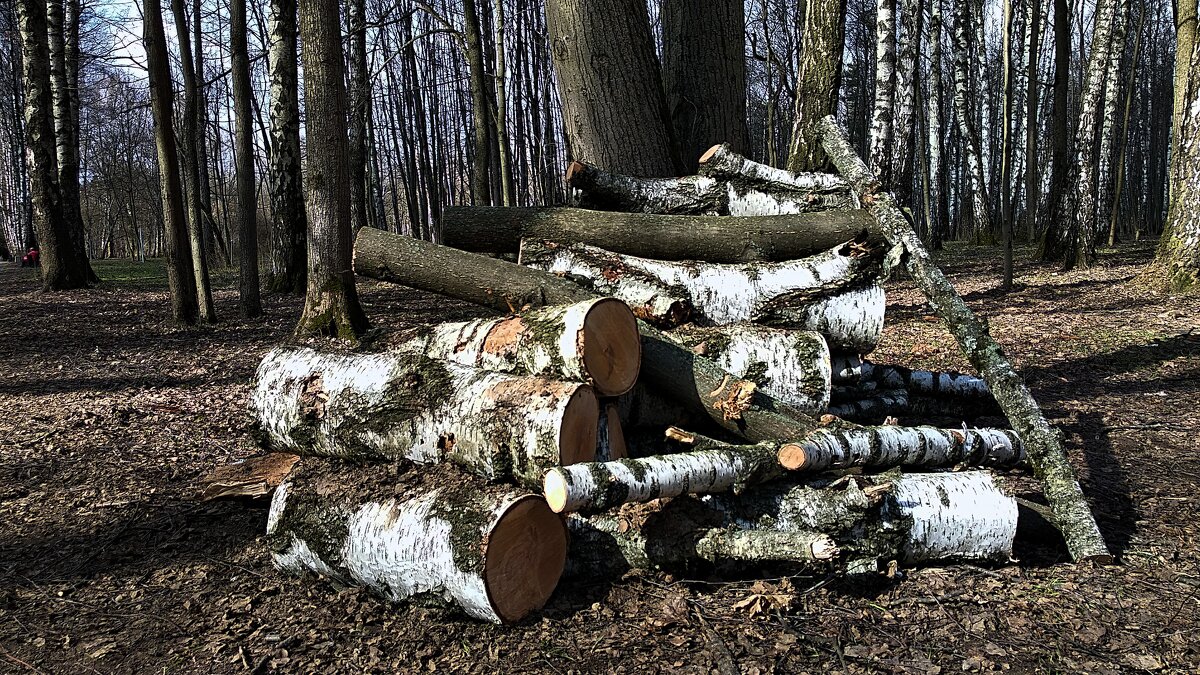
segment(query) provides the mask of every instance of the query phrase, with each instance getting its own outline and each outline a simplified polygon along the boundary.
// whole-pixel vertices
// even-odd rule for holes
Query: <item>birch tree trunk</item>
[[[563,572],[567,551],[567,532],[563,521],[549,510],[541,497],[502,486],[488,486],[467,476],[443,470],[431,481],[410,470],[397,476],[395,471],[306,458],[274,492],[267,523],[267,538],[276,567],[292,573],[313,572],[367,588],[393,602],[423,599],[451,603],[471,617],[496,623],[515,623],[545,605]]]
[[[1188,95],[1191,88],[1190,63],[1197,37],[1197,4],[1186,0],[1177,0],[1173,3],[1176,34],[1176,43],[1174,67],[1173,90],[1174,101],[1172,110],[1171,157],[1180,157],[1183,140],[1183,123],[1187,116]],[[1170,176],[1171,196],[1173,204],[1174,191],[1182,179],[1172,171]]]
[[[968,0],[958,2],[954,28],[954,105],[963,157],[969,181],[966,187],[973,214],[976,233],[991,237],[992,227],[989,212],[987,185],[980,153],[979,138],[971,118],[968,93],[971,76],[969,70],[970,54],[968,34],[972,24],[971,9],[972,3]]]
[[[895,147],[893,161],[893,181],[900,203],[912,204],[913,165],[915,133],[914,124],[914,113],[916,105],[916,95],[917,55],[921,52],[922,9],[920,0],[901,0],[897,3],[901,13],[898,43],[898,58],[895,76],[896,96],[895,108],[896,112],[893,134]]]
[[[162,207],[164,249],[174,321],[186,325],[196,324],[199,313],[188,233],[184,213],[184,199],[174,130],[173,87],[170,75],[170,64],[162,18],[162,11],[159,0],[146,0],[143,13],[143,40],[146,52],[151,105],[154,121]]]
[[[1173,184],[1168,222],[1158,249],[1155,262],[1147,276],[1164,282],[1169,291],[1194,293],[1200,286],[1200,184],[1194,179],[1200,171],[1200,51],[1193,42],[1191,55],[1177,54],[1178,59],[1187,58],[1190,62],[1186,84],[1185,116],[1180,127],[1180,140],[1177,154],[1173,155],[1171,173],[1177,180]]]
[[[270,82],[270,108],[269,117],[271,148],[268,159],[268,178],[271,198],[274,242],[272,291],[299,294],[305,293],[307,271],[307,227],[302,180],[297,56],[299,49],[297,41],[297,0],[270,0],[268,14],[270,41],[268,52],[268,71]]]
[[[508,103],[507,88],[507,60],[506,21],[503,0],[495,0],[494,5],[495,63],[495,89],[496,100],[494,120],[501,188],[501,206],[516,206],[513,182],[512,156],[508,133],[507,112]]]
[[[943,63],[943,41],[942,0],[930,0],[930,39],[931,43],[930,78],[928,100],[928,143],[929,147],[928,170],[932,178],[929,189],[933,194],[927,216],[931,245],[936,250],[941,248],[944,233],[949,224],[948,164],[943,160],[944,148],[942,119],[944,107],[942,79]]]
[[[794,105],[794,117],[787,159],[787,169],[792,172],[824,171],[828,163],[821,148],[819,135],[815,131],[816,125],[824,116],[836,113],[842,70],[842,57],[844,49],[846,0],[811,0],[806,3],[800,49],[800,56]]]
[[[872,115],[870,149],[870,164],[886,185],[893,183],[892,171],[894,154],[894,128],[896,45],[895,10],[897,0],[876,0],[876,57],[874,110]]]
[[[974,367],[979,371],[1026,446],[1032,467],[1039,478],[1074,560],[1110,561],[1111,557],[1058,437],[1051,428],[1017,372],[1000,347],[991,337],[985,325],[976,318],[921,244],[909,222],[887,193],[881,193],[878,181],[852,149],[833,117],[828,117],[823,124],[825,149],[841,173],[861,195],[871,195],[870,207],[893,243],[903,245],[907,255],[907,267],[935,310],[943,319]]]
[[[350,209],[346,100],[339,12],[337,0],[299,0],[299,31],[305,76],[306,148],[305,204],[309,228],[307,239],[308,251],[307,289],[304,308],[297,327],[297,334],[317,334],[354,340],[370,326],[359,303],[351,260]]]
[[[1011,60],[1012,34],[1014,19],[1012,0],[1003,0],[1003,22],[1001,52],[1002,58],[1002,107],[1001,118],[1002,130],[1000,172],[1001,208],[1001,231],[1004,250],[1002,271],[1001,290],[1005,292],[1011,290],[1013,283],[1013,196],[1010,188],[1012,171],[1014,102],[1013,65]]]
[[[1116,134],[1119,117],[1121,90],[1121,66],[1124,58],[1131,7],[1129,0],[1117,0],[1112,30],[1111,47],[1104,77],[1105,81],[1101,105],[1103,110],[1100,125],[1097,172],[1096,221],[1092,224],[1094,242],[1103,233],[1111,218],[1112,195],[1114,186],[1117,139]]]
[[[232,86],[234,99],[237,203],[235,220],[238,224],[240,267],[239,290],[239,306],[241,317],[253,318],[261,315],[258,249],[257,202],[251,107],[252,96],[249,55],[247,43],[246,0],[230,0],[230,41]]]
[[[813,472],[861,467],[881,469],[898,467],[1013,466],[1025,461],[1025,451],[1020,439],[1014,432],[995,429],[939,429],[932,427],[906,427],[885,425],[874,427],[842,429],[818,429],[799,441],[781,446],[778,455],[778,463],[788,470]]]

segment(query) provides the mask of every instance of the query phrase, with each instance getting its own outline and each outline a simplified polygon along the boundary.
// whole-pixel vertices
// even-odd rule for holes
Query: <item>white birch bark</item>
[[[1130,10],[1130,0],[1119,0],[1119,5],[1113,18],[1112,44],[1106,69],[1103,99],[1103,120],[1101,124],[1097,181],[1096,220],[1092,227],[1097,233],[1108,224],[1111,214],[1113,184],[1115,176],[1114,170],[1116,131],[1119,114],[1121,87],[1121,65],[1125,50],[1126,36]]]
[[[954,88],[954,108],[959,128],[962,151],[970,183],[966,186],[971,203],[977,232],[990,237],[992,230],[987,193],[987,185],[980,152],[980,142],[970,115],[968,91],[971,76],[969,65],[970,60],[968,32],[972,25],[971,0],[959,1],[953,36]]]
[[[399,498],[366,498],[315,489],[312,485],[299,486],[288,480],[276,489],[268,517],[267,534],[272,544],[274,563],[279,569],[293,573],[314,572],[351,584],[361,585],[394,602],[426,597],[451,602],[471,617],[496,623],[514,623],[542,606],[549,597],[565,564],[566,532],[562,522],[548,511],[542,498],[507,488],[465,497],[449,488],[423,489]],[[527,530],[526,537],[539,546],[522,550],[496,544],[498,539],[512,540],[514,528]]]
[[[268,445],[277,450],[325,456],[411,460],[418,463],[450,461],[491,480],[515,479],[529,485],[539,485],[546,467],[593,459],[596,446],[596,428],[599,412],[594,393],[588,385],[491,372],[405,353],[353,354],[322,353],[306,348],[277,348],[266,355],[258,369],[250,406]]]
[[[872,284],[865,287],[846,291],[839,294],[803,303],[769,303],[754,320],[768,325],[793,329],[819,332],[825,337],[831,349],[848,350],[869,353],[877,346],[882,336],[886,306],[886,294],[881,284]]]
[[[992,399],[991,393],[985,381],[981,378],[960,373],[909,369],[901,366],[878,364],[864,360],[856,355],[839,355],[832,357],[833,365],[831,379],[833,384],[860,389],[866,394],[882,390],[905,390],[913,394],[955,397]]]
[[[891,185],[894,145],[894,133],[893,129],[896,85],[895,77],[896,55],[895,12],[896,0],[877,0],[876,29],[876,58],[874,110],[872,116],[869,159],[871,166],[887,185]]]
[[[699,171],[701,176],[723,179],[726,186],[726,201],[729,215],[782,215],[828,208],[853,209],[861,206],[841,178],[835,174],[816,172],[794,172],[753,161],[734,151],[727,144],[720,144],[710,149],[700,160]]]
[[[876,427],[816,430],[803,439],[780,449],[780,463],[789,470],[813,472],[854,467],[890,468],[894,467],[1011,466],[1025,462],[1024,446],[1015,432],[996,429],[939,429],[932,427],[885,426]]]
[[[895,480],[883,508],[884,527],[901,529],[906,532],[899,562],[911,564],[951,559],[1008,562],[1012,560],[1012,547],[1016,532],[1018,513],[1016,501],[1003,491],[989,472],[970,472],[908,475]]]
[[[741,323],[725,327],[682,329],[669,334],[697,353],[708,356],[733,375],[753,381],[761,388],[787,404],[810,414],[820,414],[829,405],[830,369],[830,355],[826,340],[817,332],[779,329],[752,324]]]
[[[916,136],[912,127],[916,102],[917,50],[921,41],[919,31],[919,13],[923,11],[919,0],[900,0],[900,32],[898,40],[898,58],[895,74],[896,114],[894,124],[894,149],[893,170],[894,182],[912,174],[905,171],[913,155],[913,146]],[[897,184],[898,188],[908,195],[912,186]]]
[[[534,375],[588,383],[601,395],[617,396],[629,390],[636,380],[640,364],[640,338],[634,314],[620,301],[612,298],[599,298],[569,305],[552,306],[529,311],[521,316],[439,324],[401,346],[402,350],[418,352],[426,356],[490,371]]]

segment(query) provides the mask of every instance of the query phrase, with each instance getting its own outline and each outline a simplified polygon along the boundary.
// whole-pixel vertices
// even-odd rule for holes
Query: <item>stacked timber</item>
[[[972,376],[911,369],[867,360],[883,334],[886,274],[896,261],[860,194],[837,175],[791,173],[754,163],[720,145],[705,155],[697,176],[665,179],[620,176],[577,162],[567,175],[585,209],[447,209],[442,225],[447,247],[364,227],[355,237],[355,273],[491,307],[504,316],[428,326],[389,342],[388,349],[333,352],[298,346],[276,348],[262,359],[251,400],[262,440],[271,449],[305,456],[274,494],[267,532],[276,562],[284,570],[317,573],[366,587],[393,601],[444,600],[479,620],[517,622],[545,605],[564,571],[576,576],[616,575],[632,569],[750,569],[768,563],[857,574],[950,560],[1004,563],[1012,559],[1018,509],[1000,473],[1026,465],[1023,437],[1005,428],[968,428],[961,419],[999,412],[985,381]],[[519,253],[517,264],[479,253]],[[921,424],[951,416],[953,425]]]

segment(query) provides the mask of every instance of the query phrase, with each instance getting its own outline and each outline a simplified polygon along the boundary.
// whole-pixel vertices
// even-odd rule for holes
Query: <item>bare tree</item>
[[[875,103],[872,117],[869,159],[872,168],[883,184],[890,186],[893,182],[894,123],[896,50],[895,17],[896,0],[878,0],[876,19],[876,54]]]
[[[954,105],[958,126],[959,138],[968,180],[965,187],[973,215],[977,236],[991,237],[992,233],[986,180],[979,148],[979,139],[971,116],[968,90],[970,86],[970,50],[968,32],[972,24],[971,13],[973,3],[967,0],[957,3],[958,11],[955,20],[953,45],[954,49]]]
[[[262,314],[259,290],[257,205],[251,108],[250,62],[247,41],[246,0],[230,0],[230,41],[232,88],[236,128],[235,133],[237,204],[235,220],[238,224],[240,264],[239,303],[240,312],[243,317],[252,318]]]
[[[317,334],[354,340],[370,326],[359,303],[351,260],[352,233],[350,223],[350,208],[346,95],[338,0],[301,0],[299,4],[299,26],[305,82],[306,121],[306,161],[305,200],[309,226],[307,289],[304,308],[297,329],[297,334]]]
[[[304,205],[301,165],[300,122],[298,96],[296,0],[271,0],[269,7],[268,31],[270,36],[268,67],[270,78],[270,152],[268,177],[272,206],[272,231],[274,239],[271,289],[279,292],[304,293],[306,285],[307,222]]]

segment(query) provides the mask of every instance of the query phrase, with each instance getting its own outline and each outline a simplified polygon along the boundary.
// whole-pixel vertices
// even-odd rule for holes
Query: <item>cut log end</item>
[[[571,397],[563,412],[559,437],[559,464],[564,465],[595,461],[599,419],[599,405],[593,389],[587,386],[579,386]]]
[[[583,361],[586,371],[591,377],[597,392],[604,396],[618,396],[629,391],[637,380],[641,362],[641,341],[635,316],[626,304],[616,299],[604,299],[593,304],[583,323]]]
[[[717,144],[709,148],[699,159],[698,164],[704,164],[716,154],[721,148],[721,144]]]
[[[575,174],[586,169],[588,167],[584,163],[577,161],[572,161],[567,168],[565,175],[565,180],[568,185]]]
[[[778,459],[781,466],[790,471],[797,471],[803,469],[808,462],[807,454],[804,448],[801,444],[792,443],[782,444],[778,452]]]
[[[568,488],[564,472],[554,470],[550,470],[546,474],[543,480],[543,494],[550,509],[555,513],[562,513],[566,508],[568,497]]]
[[[547,507],[546,502],[536,495],[527,495],[513,502],[499,518],[488,537],[485,558],[484,580],[488,598],[499,618],[505,623],[517,622],[544,606],[555,588],[564,568],[567,554],[567,531],[564,521]]]

